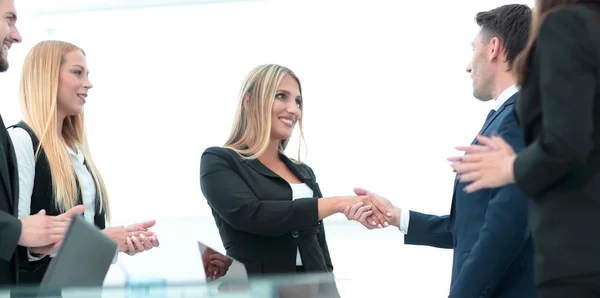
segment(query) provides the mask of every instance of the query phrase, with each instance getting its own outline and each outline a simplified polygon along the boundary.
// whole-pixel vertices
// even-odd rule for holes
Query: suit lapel
[[[257,159],[253,159],[249,160],[245,160],[248,165],[256,171],[261,174],[268,177],[275,178],[281,178],[281,177],[272,171],[263,164]]]
[[[294,162],[285,156],[281,155],[282,160],[294,175],[304,183],[305,183],[309,182],[313,180],[312,178],[303,167],[299,164]]]
[[[96,188],[96,194],[94,202],[95,208],[94,220],[94,224],[101,230],[106,227],[106,219],[105,221],[106,214],[104,209],[101,209],[100,201],[101,199],[99,195],[100,190]],[[78,204],[83,204],[83,196],[82,191],[79,185],[78,179],[76,179],[79,193]],[[84,160],[84,164],[90,175],[92,172],[87,163],[87,160]],[[94,180],[94,187],[96,186]]]
[[[9,172],[8,161],[9,155],[14,158],[14,154],[11,147],[7,148],[4,148],[4,139],[7,140],[6,144],[11,144],[9,136],[4,124],[3,120],[0,115],[0,174],[9,199],[9,204],[14,204],[14,198],[12,194],[12,186],[10,182],[10,175],[13,174]],[[12,164],[16,167],[16,163]]]
[[[14,201],[18,200],[19,194],[19,185],[18,166],[14,149],[14,148],[11,140],[9,136],[8,141],[9,148],[8,149],[8,159],[10,160],[11,168],[10,174],[12,178],[11,183],[12,181],[11,188],[11,195]],[[18,214],[18,205],[16,202],[13,207],[14,207],[14,214]]]
[[[4,147],[0,142],[0,172],[2,176],[2,183],[3,183],[7,193],[8,197],[11,198],[11,204],[12,202],[12,191],[11,189],[12,187],[10,183],[9,175],[10,175],[6,157],[6,152],[8,151],[9,152],[8,148],[4,148]]]
[[[502,105],[492,116],[487,119],[479,133],[479,134],[483,134],[485,131],[494,120],[503,112],[506,107],[515,103],[516,96],[518,96],[519,92],[517,92],[512,96],[508,99]],[[459,183],[458,176],[456,176],[454,183],[453,198],[451,210],[451,215],[454,211],[454,204],[455,196],[458,190],[457,187]],[[478,144],[477,138],[475,138],[472,143],[472,145],[474,144]]]
[[[484,124],[484,125],[479,134],[483,134],[486,130],[491,124],[506,108],[506,107],[515,103],[515,98],[518,93],[515,94],[508,99],[506,101]],[[476,144],[478,143],[476,137],[472,144]]]
[[[298,164],[292,161],[285,155],[280,155],[281,159],[292,173],[299,179],[304,183],[311,188],[316,196],[321,196],[320,189],[311,176],[305,169]],[[252,159],[245,162],[252,168],[259,173],[265,176],[286,181],[281,177],[272,171],[257,159]]]

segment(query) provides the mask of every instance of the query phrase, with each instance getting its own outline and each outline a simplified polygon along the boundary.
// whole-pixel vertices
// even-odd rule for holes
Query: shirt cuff
[[[44,258],[47,255],[33,256],[28,247],[27,251],[27,255],[29,263],[30,262],[38,261]]]
[[[408,234],[409,223],[410,219],[410,210],[402,209],[401,208],[400,223],[399,230],[404,234]]]

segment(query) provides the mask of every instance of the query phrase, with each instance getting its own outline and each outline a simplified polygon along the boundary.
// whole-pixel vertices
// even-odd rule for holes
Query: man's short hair
[[[526,5],[518,4],[505,5],[488,11],[483,11],[476,14],[475,19],[476,23],[482,28],[482,32],[489,42],[494,36],[499,38],[505,50],[507,63],[511,66],[519,54],[526,47],[530,32],[532,16],[532,9]]]

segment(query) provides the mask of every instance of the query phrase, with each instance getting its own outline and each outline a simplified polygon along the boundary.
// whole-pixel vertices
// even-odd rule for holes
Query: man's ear
[[[497,37],[492,37],[489,43],[490,45],[490,50],[488,58],[490,62],[494,60],[495,59],[499,59],[503,58],[504,54],[504,48],[502,44],[500,39]]]
[[[245,109],[248,110],[248,108],[250,97],[250,93],[248,92],[246,92],[243,99],[243,104]]]

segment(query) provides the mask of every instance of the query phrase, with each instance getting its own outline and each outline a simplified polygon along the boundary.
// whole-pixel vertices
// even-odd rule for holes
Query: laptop
[[[247,271],[243,263],[231,257],[224,254],[200,241],[198,241],[198,244],[201,260],[207,283],[216,284],[219,292],[238,291],[244,291],[249,289],[248,276]]]
[[[81,216],[73,216],[68,230],[60,247],[56,256],[52,259],[40,285],[40,289],[58,289],[70,287],[102,287],[105,278],[117,251],[118,247],[116,243],[103,233],[95,226],[89,223]]]
[[[213,284],[218,283],[216,286],[217,293],[230,292],[241,292],[250,291],[249,279],[245,266],[239,261],[216,250],[202,242],[198,241],[201,259],[205,274],[207,284]],[[282,276],[279,280],[275,276],[271,284],[265,282],[262,290],[265,291],[262,296],[272,296],[282,298],[339,298],[340,296],[332,274],[318,274],[314,276],[308,274],[304,276],[298,275],[298,279]],[[258,288],[251,291],[253,295],[257,294]]]

